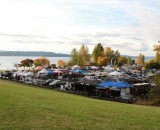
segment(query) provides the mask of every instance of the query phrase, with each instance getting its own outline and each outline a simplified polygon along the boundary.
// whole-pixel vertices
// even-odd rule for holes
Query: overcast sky
[[[73,48],[79,49],[82,44],[88,45],[90,53],[94,50],[93,49],[97,43],[101,43],[105,47],[110,47],[115,50],[119,50],[121,54],[132,55],[136,56],[141,53],[147,56],[155,55],[155,52],[153,52],[153,45],[160,40],[160,0],[0,0],[0,50],[34,51],[47,51],[63,53],[69,54]]]

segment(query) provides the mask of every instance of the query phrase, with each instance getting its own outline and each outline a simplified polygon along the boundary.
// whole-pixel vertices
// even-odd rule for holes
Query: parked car
[[[54,81],[56,80],[54,79],[49,79],[45,81],[45,85],[48,86],[50,86],[48,85]]]
[[[121,96],[120,99],[121,99],[125,102],[129,103],[133,103],[135,101],[135,97],[132,95],[123,95],[125,96]]]
[[[60,87],[60,85],[65,84],[65,82],[60,80],[56,80],[54,81],[50,83],[49,82],[49,86],[54,87]]]
[[[6,72],[2,72],[1,75],[2,78],[11,79],[12,77],[12,73],[9,71],[4,71]]]

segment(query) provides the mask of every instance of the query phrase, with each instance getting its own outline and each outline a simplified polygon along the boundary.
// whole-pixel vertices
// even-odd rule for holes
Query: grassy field
[[[135,105],[112,102],[94,99],[89,98],[55,91],[55,90],[48,89],[31,86],[21,84],[10,81],[0,80],[0,129],[9,129],[7,130],[15,129],[19,130],[24,129],[28,130],[29,129],[37,130],[42,129],[48,130],[53,129],[57,130],[62,129],[70,130],[75,129],[98,130],[111,130],[115,129],[120,130],[160,130],[160,108],[158,107],[141,106]]]

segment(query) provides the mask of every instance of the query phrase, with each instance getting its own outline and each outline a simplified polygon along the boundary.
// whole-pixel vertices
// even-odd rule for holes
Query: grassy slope
[[[0,129],[61,129],[82,129],[93,130],[93,129],[97,130],[101,129],[108,130],[115,129],[124,130],[135,129],[139,130],[156,129],[160,129],[160,108],[156,107],[141,106],[111,102],[93,99],[79,96],[65,93],[59,92],[53,90],[24,85],[10,81],[0,80]]]

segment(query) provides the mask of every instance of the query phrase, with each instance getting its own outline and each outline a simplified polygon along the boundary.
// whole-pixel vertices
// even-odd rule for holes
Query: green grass
[[[98,130],[111,130],[115,129],[120,130],[160,130],[160,108],[158,107],[143,106],[137,105],[119,103],[93,99],[76,95],[69,94],[61,92],[58,92],[54,90],[25,85],[13,82],[12,81],[0,80],[0,129],[6,129],[10,130],[15,129],[19,130],[22,129],[34,129],[32,130],[49,129],[54,130],[63,129],[70,130],[75,129]]]

